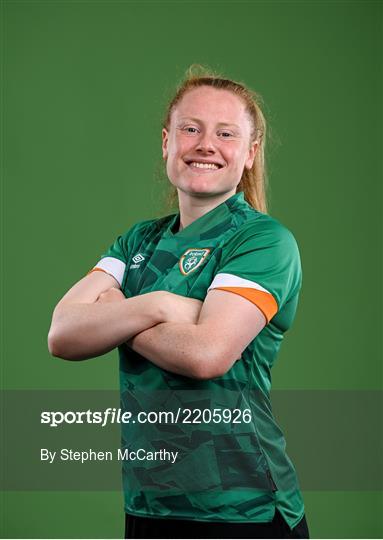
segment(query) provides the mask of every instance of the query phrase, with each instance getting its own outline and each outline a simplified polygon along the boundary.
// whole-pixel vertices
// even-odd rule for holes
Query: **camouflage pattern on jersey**
[[[119,238],[103,256],[118,259],[126,264],[121,286],[126,298],[157,290],[164,290],[203,301],[216,275],[224,273],[260,284],[275,300],[278,311],[226,374],[211,380],[199,381],[163,370],[125,346],[119,347],[121,395],[122,407],[135,415],[142,411],[162,411],[232,409],[251,412],[251,422],[169,423],[129,423],[122,427],[122,447],[134,451],[142,448],[148,451],[179,451],[175,464],[168,461],[124,461],[123,476],[126,511],[135,515],[236,522],[271,522],[276,506],[292,528],[303,515],[304,509],[295,470],[285,451],[285,439],[273,416],[269,394],[271,383],[270,372],[285,332],[293,324],[301,282],[301,271],[299,253],[293,235],[276,220],[251,208],[245,201],[242,193],[238,193],[179,232],[179,214],[138,223],[127,233]]]

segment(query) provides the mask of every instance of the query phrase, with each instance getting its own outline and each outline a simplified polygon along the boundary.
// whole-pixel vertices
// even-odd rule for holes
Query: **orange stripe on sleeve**
[[[253,288],[241,287],[226,287],[222,286],[220,287],[216,287],[216,289],[223,290],[237,294],[247,299],[258,307],[262,312],[265,316],[268,324],[271,319],[278,311],[278,306],[276,301],[270,293],[258,290]]]
[[[96,268],[91,269],[86,275],[88,275],[93,272],[98,271],[99,271],[103,272],[107,274],[109,273],[104,270],[104,269],[96,267]]]

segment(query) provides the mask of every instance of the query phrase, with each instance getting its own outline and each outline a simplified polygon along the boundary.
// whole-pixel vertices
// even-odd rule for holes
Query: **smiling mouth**
[[[223,167],[221,164],[213,162],[209,162],[189,161],[185,161],[186,165],[191,168],[191,169],[199,172],[202,171],[213,171],[221,169]]]

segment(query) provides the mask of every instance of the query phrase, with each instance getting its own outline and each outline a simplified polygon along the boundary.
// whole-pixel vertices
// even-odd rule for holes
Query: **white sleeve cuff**
[[[114,277],[118,282],[121,288],[126,266],[127,265],[120,260],[112,257],[105,257],[100,260],[95,266],[93,270],[97,269],[97,268],[102,270]]]

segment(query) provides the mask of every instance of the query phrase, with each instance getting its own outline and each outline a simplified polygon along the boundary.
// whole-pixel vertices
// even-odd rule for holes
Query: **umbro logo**
[[[132,259],[135,264],[137,264],[145,260],[145,257],[139,253],[140,254],[135,255]]]
[[[139,253],[133,257],[132,260],[134,264],[130,265],[130,269],[138,268],[140,267],[140,263],[144,261],[145,259],[145,257],[140,253]]]

